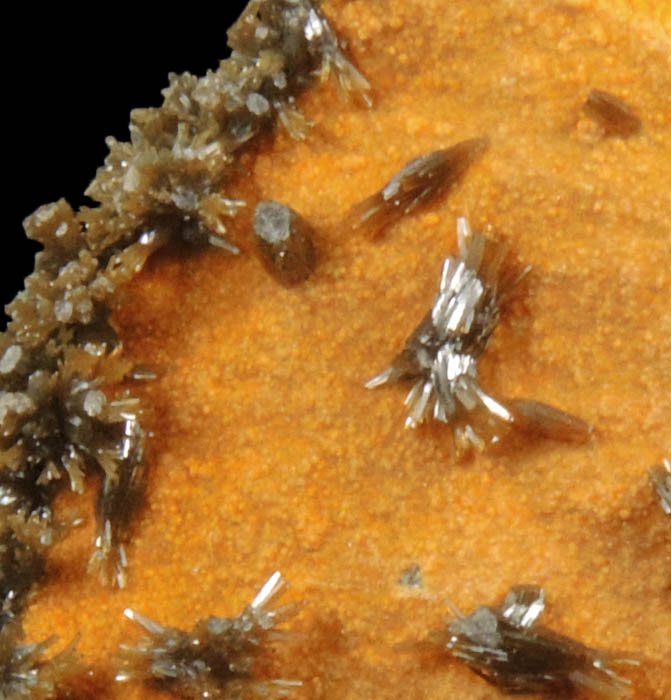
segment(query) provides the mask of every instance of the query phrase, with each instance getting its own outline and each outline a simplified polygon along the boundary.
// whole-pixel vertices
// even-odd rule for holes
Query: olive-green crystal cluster
[[[123,359],[121,343],[110,319],[118,290],[140,270],[150,255],[170,241],[182,241],[181,251],[211,243],[235,254],[239,249],[225,238],[227,221],[246,203],[226,197],[225,189],[241,147],[278,120],[294,138],[303,138],[310,124],[296,108],[295,96],[316,77],[336,76],[343,91],[359,91],[367,103],[368,82],[344,56],[339,41],[316,5],[309,0],[252,0],[228,34],[232,55],[204,77],[171,74],[161,107],[135,110],[131,113],[129,142],[108,138],[109,155],[85,193],[97,204],[74,211],[64,199],[41,207],[23,222],[27,236],[44,245],[21,293],[5,308],[11,320],[0,338],[0,559],[1,629],[17,620],[33,584],[42,575],[44,550],[68,528],[55,522],[51,502],[64,483],[80,493],[87,475],[95,473],[103,476],[97,505],[98,527],[90,566],[105,583],[125,584],[126,552],[130,524],[143,498],[145,475],[143,455],[146,437],[139,402],[124,385],[132,384],[132,367]],[[9,687],[0,679],[0,696]]]
[[[213,243],[234,252],[237,248],[223,238],[226,219],[245,203],[229,199],[221,192],[231,174],[238,149],[277,118],[295,138],[302,138],[308,123],[296,109],[294,96],[315,73],[324,77],[334,70],[344,88],[365,91],[369,83],[345,58],[327,21],[309,0],[253,0],[228,34],[233,54],[201,79],[189,74],[171,75],[162,106],[132,111],[129,143],[108,139],[110,154],[85,193],[99,204],[75,211],[63,200],[41,207],[23,222],[28,236],[44,245],[22,292],[6,307],[11,320],[0,340],[0,417],[3,465],[0,481],[4,503],[27,517],[42,508],[45,529],[49,525],[48,504],[64,478],[78,492],[88,471],[103,472],[97,559],[104,559],[118,546],[129,517],[129,503],[138,503],[141,489],[140,467],[145,435],[140,425],[139,403],[127,393],[111,399],[105,387],[118,385],[131,368],[120,358],[120,343],[109,317],[116,291],[139,271],[149,256],[173,238],[192,244]],[[122,585],[124,576],[119,568],[113,576]]]

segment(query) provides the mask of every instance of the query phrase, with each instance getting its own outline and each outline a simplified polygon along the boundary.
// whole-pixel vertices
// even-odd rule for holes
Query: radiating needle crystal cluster
[[[435,632],[431,640],[465,663],[476,673],[508,693],[539,693],[564,697],[573,694],[579,686],[617,700],[631,696],[630,681],[617,674],[610,666],[623,664],[638,665],[637,661],[612,652],[591,648],[537,624],[538,619],[545,607],[545,594],[542,588],[532,585],[512,587],[501,605],[495,606],[480,606],[469,617],[459,613],[448,622],[447,630]]]
[[[477,380],[477,363],[498,321],[500,300],[508,285],[500,279],[500,267],[506,252],[503,244],[471,230],[466,218],[459,218],[457,225],[459,251],[457,256],[447,258],[443,264],[438,294],[430,311],[407,340],[404,350],[395,358],[391,366],[370,380],[366,386],[372,388],[394,379],[410,378],[416,380],[406,399],[408,410],[406,426],[413,428],[430,416],[442,422],[453,422],[460,415],[482,405],[495,415],[508,419],[508,411],[483,391]],[[480,440],[471,427],[467,425],[455,429],[458,441],[465,443]]]
[[[406,341],[404,349],[395,357],[390,366],[367,382],[367,388],[373,388],[394,380],[411,379],[414,383],[405,401],[408,411],[405,427],[414,428],[428,417],[452,425],[457,450],[483,449],[487,443],[497,441],[502,427],[515,425],[565,439],[587,439],[592,428],[581,420],[541,403],[532,401],[503,401],[495,399],[482,388],[478,380],[478,361],[499,321],[502,302],[520,277],[502,268],[508,247],[501,240],[473,231],[464,217],[457,221],[458,254],[445,260],[442,269],[439,291],[429,312]]]
[[[198,621],[190,632],[163,626],[129,609],[124,612],[127,617],[141,625],[148,634],[134,647],[122,645],[119,657],[119,669],[115,677],[118,682],[142,680],[184,698],[218,698],[230,700],[248,696],[276,697],[286,695],[291,688],[301,685],[300,681],[277,679],[264,682],[255,678],[253,666],[261,647],[285,639],[289,633],[274,627],[292,616],[299,607],[299,603],[288,603],[276,608],[271,606],[287,586],[280,572],[275,572],[266,582],[253,601],[236,618],[223,618],[211,617]]]

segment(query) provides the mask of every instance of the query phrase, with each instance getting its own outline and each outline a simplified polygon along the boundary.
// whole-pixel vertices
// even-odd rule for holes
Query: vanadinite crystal
[[[147,151],[122,187],[101,175],[96,192],[118,218],[121,236],[136,235],[139,221],[152,223],[132,248],[138,260],[175,234],[124,287],[123,301],[112,317],[128,364],[149,367],[158,377],[132,386],[144,409],[146,496],[125,543],[125,589],[104,588],[86,569],[96,532],[96,483],[86,482],[83,496],[63,489],[53,510],[64,523],[83,515],[86,521],[53,544],[46,555],[46,574],[22,616],[26,644],[58,636],[54,654],[73,639],[101,700],[146,700],[167,696],[138,682],[115,683],[114,656],[120,645],[137,646],[142,632],[122,615],[127,607],[170,629],[192,630],[197,620],[238,615],[271,572],[281,570],[304,607],[286,628],[297,635],[292,644],[260,649],[262,677],[303,681],[289,690],[295,698],[495,700],[502,693],[450,658],[397,653],[393,645],[441,626],[447,595],[465,609],[499,598],[520,581],[533,581],[549,592],[552,602],[543,623],[589,646],[635,654],[642,666],[627,673],[637,700],[671,697],[671,529],[647,481],[647,468],[671,452],[671,199],[669,188],[671,153],[671,3],[605,0],[455,2],[442,0],[325,0],[320,8],[357,69],[324,64],[371,98],[343,100],[336,80],[317,82],[295,99],[273,106],[261,92],[248,95],[241,113],[281,120],[272,137],[244,145],[256,131],[232,119],[241,148],[226,155],[226,179],[216,180],[216,161],[189,159],[199,132],[176,126],[187,166],[163,172]],[[456,254],[455,221],[464,215],[477,231],[489,224],[530,272],[506,304],[488,350],[479,360],[478,379],[494,396],[527,397],[564,409],[596,427],[587,444],[552,442],[520,434],[466,460],[455,460],[450,429],[434,420],[404,431],[403,389],[391,386],[371,393],[363,384],[393,357],[432,302],[443,259]],[[346,223],[351,206],[380,190],[409,160],[480,135],[490,144],[445,195],[404,215],[376,239]],[[310,222],[318,265],[305,281],[287,287],[269,274],[255,253],[253,209],[261,201],[281,202]],[[641,120],[641,130],[627,137],[605,133],[581,109],[592,88],[619,96]],[[186,122],[212,136],[222,124],[208,121],[174,99]],[[271,51],[266,68],[285,99],[280,70]],[[421,570],[421,587],[398,584],[412,565]],[[74,417],[108,405],[96,392]],[[183,190],[190,173],[200,174],[204,189]],[[192,244],[214,238],[241,253]],[[132,193],[145,177],[157,178],[141,198]],[[127,151],[111,144],[121,164]],[[224,214],[226,232],[212,229]],[[126,429],[115,416],[110,429]]]

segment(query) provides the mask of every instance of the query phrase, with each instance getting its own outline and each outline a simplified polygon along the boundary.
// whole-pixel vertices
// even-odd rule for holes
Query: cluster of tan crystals
[[[134,368],[121,357],[121,343],[110,317],[119,289],[139,272],[151,254],[170,242],[196,247],[210,244],[238,254],[239,250],[225,238],[227,220],[246,204],[220,193],[231,175],[240,149],[258,133],[279,121],[295,139],[303,139],[309,124],[295,106],[295,96],[317,76],[324,80],[334,73],[343,92],[360,91],[365,102],[368,82],[344,56],[329,23],[310,0],[252,0],[228,34],[232,55],[202,79],[189,74],[172,75],[161,107],[132,111],[129,143],[108,138],[109,155],[85,193],[98,204],[74,212],[64,199],[41,207],[24,221],[25,233],[45,247],[36,257],[35,271],[25,279],[25,289],[5,308],[11,319],[0,339],[0,456],[0,617],[3,650],[10,659],[12,642],[20,636],[19,617],[33,584],[43,573],[43,552],[71,526],[54,520],[52,500],[67,480],[73,492],[83,493],[85,475],[102,474],[96,509],[98,526],[88,571],[98,573],[102,582],[125,587],[129,530],[145,492],[145,438],[140,401],[119,384],[154,377],[154,373]],[[17,677],[15,692],[0,677],[0,691],[20,693],[19,678],[25,678],[25,696],[37,699],[39,683],[30,679],[40,661],[23,672],[0,669],[0,676]],[[43,643],[18,656],[38,659],[48,644]],[[56,656],[41,675],[63,666]]]
[[[129,144],[109,139],[110,154],[86,193],[99,204],[74,213],[64,200],[42,207],[25,221],[27,235],[45,245],[23,290],[7,308],[12,320],[0,340],[0,698],[56,700],[67,686],[78,696],[112,698],[285,696],[315,698],[499,697],[502,691],[536,694],[598,693],[608,697],[662,700],[671,689],[665,637],[671,583],[668,550],[669,463],[649,471],[663,511],[649,488],[618,486],[639,463],[671,445],[642,445],[643,430],[628,445],[620,438],[635,407],[628,386],[617,388],[633,405],[613,409],[611,396],[593,385],[613,363],[609,341],[567,346],[560,334],[576,337],[603,292],[566,285],[565,276],[585,281],[584,269],[599,272],[592,243],[572,226],[577,205],[594,235],[626,223],[663,248],[658,199],[642,184],[649,210],[639,213],[608,203],[598,164],[615,173],[632,136],[643,182],[654,180],[644,144],[668,149],[671,115],[643,109],[653,127],[609,93],[593,89],[569,128],[550,108],[541,128],[529,111],[521,130],[508,110],[507,88],[522,99],[539,65],[521,63],[500,78],[499,108],[476,110],[489,96],[469,64],[488,61],[472,41],[502,26],[513,44],[526,20],[554,47],[561,23],[598,36],[600,14],[578,3],[458,9],[436,1],[328,2],[326,12],[338,27],[351,26],[355,50],[384,39],[386,49],[363,63],[383,104],[376,118],[366,78],[347,60],[323,12],[309,0],[253,0],[228,34],[234,55],[204,77],[172,76],[162,107],[133,111]],[[482,390],[474,370],[500,318],[499,302],[515,284],[505,244],[471,231],[465,218],[459,219],[459,253],[444,256],[455,218],[464,214],[507,232],[546,279],[523,311],[513,300],[510,327],[502,329],[481,369],[496,396],[518,395],[528,377],[551,395],[559,373],[571,407],[597,424],[595,441],[589,424],[537,401],[495,399]],[[413,327],[409,308],[424,310],[437,263],[444,258],[441,286],[433,306],[389,367],[368,385],[412,378],[406,433],[395,430],[400,415],[397,391],[369,398],[363,383]],[[441,170],[449,142],[489,133],[492,150],[462,189],[462,175],[489,142],[484,138],[459,141],[468,156],[405,200],[392,198],[438,155]],[[560,188],[548,212],[546,179],[567,182],[560,159],[515,161],[508,128],[534,158],[533,139],[547,140],[585,169],[568,195]],[[299,611],[296,603],[272,607],[285,582],[277,571],[237,618],[203,616],[235,608],[271,565],[283,568],[310,608],[287,633],[274,627]],[[543,585],[513,586],[502,604],[455,615],[425,643],[392,646],[403,639],[425,639],[431,616],[444,608],[444,593],[473,603],[533,576]],[[74,643],[43,661],[52,641],[20,645],[24,616],[30,634],[81,630],[81,649],[100,681],[89,691]],[[88,570],[124,591],[94,590],[84,581],[80,611],[69,565],[95,535]],[[642,421],[659,443],[664,371],[643,367],[639,373],[654,406]],[[540,461],[524,436],[502,442],[504,423],[587,446],[555,447]],[[362,98],[330,119],[332,86],[308,92],[299,111],[295,97],[316,75],[324,80],[335,72],[339,90]],[[545,605],[545,587],[569,606],[553,618],[585,645],[535,624]],[[449,471],[453,448],[428,416],[453,425],[456,449],[497,448]],[[82,501],[62,489],[94,499],[89,475],[100,476],[93,525],[72,529]],[[120,610],[148,633],[134,646],[122,642],[113,673],[108,658],[127,633],[118,631]],[[269,152],[244,156],[244,145],[277,121],[285,128]],[[249,205],[261,199],[254,224],[263,267],[236,246],[253,229]],[[367,238],[351,224],[352,214],[393,229],[384,240]],[[652,347],[660,340],[628,306],[622,321]],[[371,171],[380,183],[393,172],[386,159],[405,165],[378,193],[360,201]],[[54,555],[63,580],[48,579],[26,616],[24,609]],[[628,563],[655,572],[639,583],[615,570],[609,586],[609,555],[614,569]],[[597,335],[613,334],[612,303],[605,300],[595,320]],[[651,310],[670,275],[667,264],[649,280]],[[464,660],[491,688],[444,662],[448,655]],[[423,57],[447,47],[442,67],[421,72]],[[133,540],[133,577],[127,582],[127,546],[137,519],[143,532]],[[632,686],[611,667],[641,662]],[[145,454],[148,431],[166,436],[154,455]],[[582,69],[568,62],[562,80],[572,87]],[[187,278],[199,281],[176,306],[173,301]],[[506,352],[507,378],[491,371]],[[447,204],[426,194],[433,190],[455,194]],[[621,531],[613,523],[613,502],[620,503]],[[540,62],[542,53],[530,39],[528,55]],[[436,17],[428,30],[413,19]],[[652,67],[669,61],[651,52]],[[636,654],[602,652],[601,645]],[[151,402],[159,415],[142,414]]]

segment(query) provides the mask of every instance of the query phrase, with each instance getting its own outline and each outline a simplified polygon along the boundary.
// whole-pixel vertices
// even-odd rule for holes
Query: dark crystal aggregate
[[[183,698],[220,698],[229,700],[250,694],[266,697],[284,696],[292,687],[301,685],[300,681],[282,680],[261,681],[254,677],[254,666],[263,647],[288,638],[291,634],[285,630],[275,629],[277,625],[294,615],[300,607],[300,603],[288,603],[274,608],[271,603],[280,596],[286,585],[278,571],[270,578],[253,601],[236,618],[211,617],[197,621],[190,631],[162,625],[131,610],[126,610],[125,615],[143,627],[147,634],[134,646],[122,645],[118,655],[116,680],[120,682],[140,681]]]
[[[540,586],[524,585],[511,588],[503,602],[496,606],[481,606],[468,616],[459,615],[448,622],[447,630],[435,633],[433,639],[454,656],[464,661],[473,671],[504,691],[510,693],[542,693],[551,696],[572,696],[582,687],[612,698],[625,698],[631,695],[630,682],[616,673],[611,666],[624,664],[637,665],[637,661],[613,652],[593,648],[535,623],[545,608],[545,592]]]

